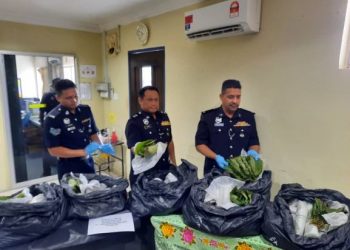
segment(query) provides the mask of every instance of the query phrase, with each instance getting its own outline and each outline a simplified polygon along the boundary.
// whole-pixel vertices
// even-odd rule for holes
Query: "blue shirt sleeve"
[[[142,139],[142,137],[141,128],[138,127],[136,121],[132,119],[129,119],[126,126],[125,132],[127,143],[127,145],[129,149],[135,146],[136,143],[141,141]]]
[[[254,114],[251,121],[252,128],[252,132],[249,139],[248,145],[249,147],[255,145],[260,145],[260,144],[257,132],[255,119]]]
[[[44,121],[44,136],[45,146],[48,148],[56,147],[61,146],[61,143],[60,136],[62,132],[62,128],[61,128],[59,123],[54,119],[50,117],[46,117],[46,118]]]
[[[208,124],[206,120],[204,115],[202,114],[198,125],[197,130],[195,137],[195,146],[203,144],[208,145],[209,143],[209,129]]]
[[[90,136],[95,134],[98,133],[99,130],[98,129],[95,122],[92,112],[90,106],[89,109],[91,120],[91,131]]]

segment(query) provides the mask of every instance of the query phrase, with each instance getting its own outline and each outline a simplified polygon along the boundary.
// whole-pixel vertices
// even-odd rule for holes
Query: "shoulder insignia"
[[[218,110],[218,108],[212,108],[214,109],[210,109],[202,112],[202,114],[206,114],[211,113]]]

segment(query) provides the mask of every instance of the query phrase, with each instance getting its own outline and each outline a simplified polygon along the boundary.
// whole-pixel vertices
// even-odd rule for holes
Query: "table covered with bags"
[[[264,239],[261,235],[242,237],[220,236],[215,235],[203,232],[190,227],[185,224],[182,215],[170,215],[166,216],[154,216],[150,219],[155,229],[154,236],[157,249],[176,250],[182,249],[205,250],[221,249],[232,250],[270,250],[279,249]]]

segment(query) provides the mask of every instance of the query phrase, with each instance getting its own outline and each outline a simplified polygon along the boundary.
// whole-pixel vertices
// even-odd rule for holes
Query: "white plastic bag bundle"
[[[230,197],[230,193],[234,187],[241,188],[245,183],[246,182],[242,181],[232,178],[228,176],[221,176],[216,178],[210,183],[209,187],[205,190],[206,192],[204,202],[215,202],[216,206],[224,208],[227,210],[231,208],[231,207],[238,206],[237,204],[231,202]]]
[[[302,236],[304,234],[305,226],[308,221],[310,217],[310,213],[312,209],[312,204],[309,203],[304,201],[298,200],[294,200],[289,206],[289,207],[291,211],[294,223],[295,231],[297,235],[301,235]]]
[[[157,153],[151,157],[142,157],[138,155],[137,154],[133,160],[132,160],[131,164],[134,171],[134,175],[137,175],[150,169],[154,167],[158,162],[161,158],[165,151],[166,151],[167,145],[166,143],[158,142],[157,145]]]
[[[79,179],[81,183],[79,186],[82,195],[83,194],[87,194],[95,191],[99,191],[108,189],[108,187],[103,183],[101,183],[97,180],[93,179],[89,182],[85,175],[81,174],[79,174]],[[73,173],[72,176],[74,176]]]

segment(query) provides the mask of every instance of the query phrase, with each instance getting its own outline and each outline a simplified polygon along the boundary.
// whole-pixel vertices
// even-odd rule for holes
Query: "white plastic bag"
[[[170,172],[166,175],[166,176],[164,180],[165,185],[166,184],[170,183],[175,182],[179,179],[178,178]]]
[[[216,202],[216,206],[221,207],[227,209],[227,210],[231,208],[231,207],[238,206],[237,204],[231,202],[230,197],[230,193],[234,187],[240,188],[241,187],[245,184],[245,182],[232,178],[228,176],[222,176],[215,178],[210,184],[206,191],[204,202],[210,202],[214,201]]]
[[[167,145],[166,143],[158,142],[157,145],[157,153],[151,157],[147,158],[148,157],[142,157],[138,155],[137,154],[133,160],[132,160],[131,164],[134,171],[134,175],[137,175],[150,169],[154,167],[158,162],[159,161],[166,150],[167,149]]]
[[[304,235],[305,227],[310,218],[310,214],[312,209],[312,204],[304,201],[298,200],[294,200],[289,204],[289,208],[291,212],[294,224],[295,231],[297,235]]]

